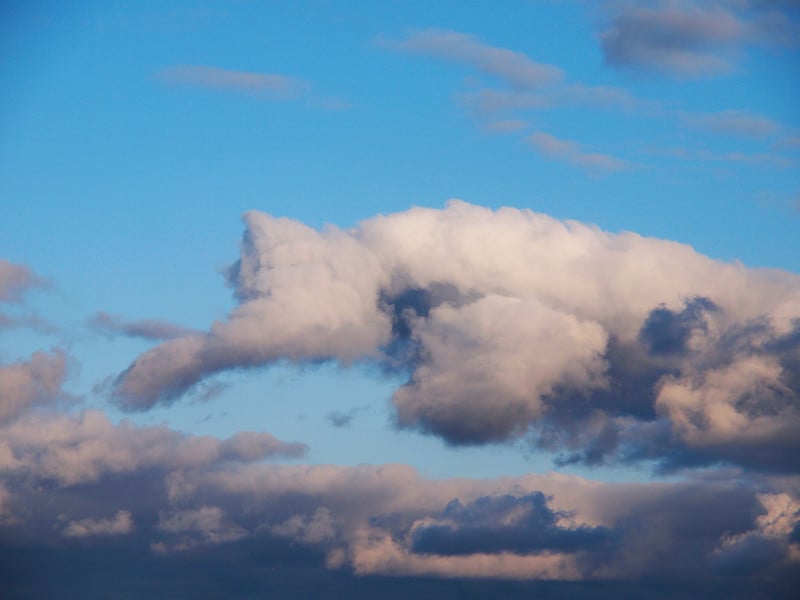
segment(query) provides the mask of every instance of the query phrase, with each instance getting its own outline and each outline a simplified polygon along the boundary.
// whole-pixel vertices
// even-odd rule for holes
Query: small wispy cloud
[[[30,269],[24,265],[16,264],[0,258],[0,302],[17,302],[21,301],[26,293],[32,289],[49,287],[49,282],[37,275]]]
[[[742,165],[755,166],[785,168],[793,166],[796,162],[785,156],[769,152],[758,152],[752,153],[736,151],[724,152],[717,152],[701,147],[692,147],[673,146],[662,148],[651,148],[645,151],[653,155],[663,156],[676,159],[697,162],[701,161],[706,162],[733,163]]]
[[[538,63],[522,53],[499,47],[491,46],[474,36],[450,30],[428,29],[414,32],[403,40],[380,39],[379,43],[385,47],[401,51],[430,56],[441,59],[468,65],[487,75],[500,79],[515,89],[526,90],[560,81],[564,75],[561,69],[553,65]]]
[[[123,535],[131,533],[134,528],[134,523],[133,518],[130,512],[125,510],[119,510],[113,518],[103,519],[88,518],[79,520],[71,521],[63,531],[64,537],[85,537],[102,535],[106,536],[111,535]]]
[[[503,89],[483,88],[478,90],[461,93],[456,95],[456,99],[471,116],[479,118],[489,118],[494,117],[501,113],[523,110],[533,110],[549,108],[553,105],[553,98],[541,92],[523,92]]]
[[[235,91],[257,96],[264,99],[275,100],[289,100],[298,98],[307,93],[311,86],[308,82],[295,77],[279,74],[251,72],[231,70],[208,66],[190,65],[177,65],[163,69],[158,73],[158,77],[167,84]]]
[[[194,330],[165,321],[150,319],[129,321],[118,315],[114,315],[100,311],[90,317],[87,322],[92,329],[110,336],[118,335],[156,341],[162,341],[196,333]]]
[[[326,416],[327,421],[333,426],[339,428],[345,428],[349,427],[356,416],[366,408],[364,407],[357,407],[347,410],[336,410],[329,412]]]
[[[800,150],[800,135],[789,135],[789,136],[779,140],[773,144],[772,148],[775,150],[787,150],[792,151]]]
[[[525,129],[528,125],[526,121],[522,120],[510,119],[512,120],[500,120],[490,121],[484,124],[483,128],[486,132],[504,134],[517,132]]]
[[[579,143],[572,141],[560,139],[547,133],[537,132],[526,138],[527,143],[542,155],[567,162],[586,169],[592,172],[617,172],[632,168],[633,164],[625,160],[610,155],[584,151]]]
[[[750,111],[742,110],[728,110],[720,112],[707,114],[683,114],[681,118],[689,126],[714,133],[733,136],[751,138],[764,138],[777,134],[781,129],[780,124],[775,121],[764,116]]]

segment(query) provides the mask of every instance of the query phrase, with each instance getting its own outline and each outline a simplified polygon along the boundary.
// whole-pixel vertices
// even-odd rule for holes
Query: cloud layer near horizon
[[[227,583],[248,581],[266,569],[274,586],[285,569],[305,569],[311,578],[362,576],[401,578],[461,578],[515,581],[586,582],[619,583],[639,596],[648,581],[685,590],[716,590],[735,573],[737,590],[785,592],[796,584],[800,552],[800,482],[796,473],[777,477],[756,472],[762,466],[792,470],[794,463],[774,459],[782,443],[771,419],[780,416],[791,429],[796,385],[786,374],[796,375],[797,330],[792,318],[794,278],[778,272],[751,272],[738,265],[720,265],[681,246],[628,234],[616,236],[582,225],[509,209],[494,212],[457,202],[442,211],[418,209],[365,222],[357,231],[315,231],[295,222],[252,212],[240,262],[228,272],[241,303],[227,323],[155,347],[159,354],[188,343],[241,342],[241,332],[250,329],[252,346],[232,347],[241,363],[224,363],[225,369],[262,364],[247,352],[301,361],[330,358],[344,362],[371,357],[388,370],[407,369],[410,379],[394,396],[399,421],[446,436],[452,426],[482,441],[541,427],[541,444],[555,444],[551,425],[576,436],[565,442],[591,455],[585,436],[598,431],[601,441],[612,424],[639,423],[632,430],[658,445],[657,430],[666,423],[685,436],[671,446],[673,452],[699,453],[703,444],[735,462],[738,452],[772,459],[744,470],[708,472],[708,476],[668,482],[612,483],[553,473],[483,479],[427,479],[403,464],[356,466],[280,464],[306,455],[306,444],[279,440],[267,432],[239,432],[226,439],[180,433],[167,427],[113,423],[101,410],[59,411],[69,358],[63,351],[41,352],[0,368],[0,553],[10,589],[41,589],[41,581],[24,579],[33,565],[45,565],[55,591],[65,585],[54,562],[106,559],[112,568],[152,569],[131,583],[154,586],[153,571],[182,569]],[[605,296],[630,300],[611,313],[596,302],[582,303],[581,290],[598,282],[573,282],[567,295],[553,282],[545,297],[540,286],[583,256],[586,274],[603,262],[605,245],[629,260],[623,281],[638,274],[637,259],[656,269],[658,251],[668,247],[680,265],[703,275],[714,290],[711,275],[768,287],[729,308],[727,295],[686,300],[669,286],[624,294],[610,283]],[[682,413],[696,407],[731,418],[728,397],[742,392],[735,407],[752,419],[731,433],[710,420],[705,428]],[[282,316],[266,348],[254,323],[267,311]],[[662,380],[655,399],[640,405],[636,391],[652,385],[654,375]],[[653,295],[673,290],[672,303],[648,310]],[[513,257],[521,268],[518,280],[499,268]],[[687,384],[680,377],[689,358],[699,365]],[[398,256],[396,243],[412,232],[414,242],[401,244],[411,254]],[[426,411],[439,402],[441,425]],[[644,323],[630,325],[628,311],[639,314]],[[501,261],[487,250],[492,245],[504,251]],[[774,433],[769,444],[757,435],[766,430]],[[177,355],[160,362],[175,368]],[[635,446],[642,453],[653,449],[643,442]],[[393,271],[379,257],[393,257]],[[560,587],[550,595],[581,589]],[[476,418],[491,434],[481,435]],[[199,371],[198,382],[214,370]]]
[[[240,260],[227,273],[240,304],[224,322],[216,322],[207,334],[189,335],[163,343],[142,354],[117,380],[113,398],[126,410],[140,410],[173,402],[203,379],[225,370],[263,366],[278,361],[373,361],[384,369],[408,373],[408,381],[392,395],[397,425],[437,435],[452,444],[481,444],[529,437],[535,443],[558,453],[562,461],[657,460],[666,468],[726,461],[761,469],[796,471],[800,428],[800,277],[786,272],[754,269],[710,259],[681,244],[626,233],[612,234],[578,222],[563,222],[528,211],[505,208],[495,211],[452,200],[444,210],[415,208],[402,213],[368,219],[352,230],[315,230],[295,221],[248,212]]]
[[[141,560],[141,549],[174,562],[210,555],[219,568],[229,557],[254,552],[261,567],[279,567],[304,548],[303,564],[365,575],[457,577],[562,581],[657,578],[683,581],[720,575],[740,564],[755,565],[747,581],[790,576],[800,557],[794,538],[799,512],[797,477],[746,485],[734,480],[624,484],[592,482],[578,477],[554,474],[510,478],[426,480],[408,465],[351,466],[274,464],[262,461],[302,456],[304,445],[282,442],[265,433],[241,433],[226,440],[182,435],[165,427],[136,427],[126,423],[114,425],[98,410],[74,415],[31,413],[0,428],[0,553],[34,547],[70,552],[99,546],[113,552],[126,548]]]

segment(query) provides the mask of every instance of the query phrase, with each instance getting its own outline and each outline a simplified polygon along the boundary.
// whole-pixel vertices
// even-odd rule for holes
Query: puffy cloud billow
[[[0,579],[9,597],[84,597],[87,589],[103,598],[122,588],[131,596],[243,597],[330,593],[351,597],[462,596],[467,584],[478,596],[541,597],[788,596],[800,581],[800,478],[793,472],[798,380],[797,276],[713,261],[674,243],[602,232],[596,228],[511,209],[492,211],[456,202],[443,211],[419,209],[367,221],[353,231],[316,231],[291,221],[251,212],[240,261],[228,273],[240,303],[226,322],[154,346],[117,380],[116,401],[134,410],[172,401],[219,370],[262,366],[274,361],[373,361],[388,372],[409,374],[393,397],[397,424],[442,436],[453,444],[496,442],[525,436],[569,462],[653,458],[673,467],[729,460],[747,468],[711,470],[679,480],[614,483],[555,473],[491,478],[427,479],[405,464],[344,466],[290,463],[306,455],[306,444],[280,440],[266,432],[239,432],[226,439],[188,435],[167,427],[115,423],[101,410],[63,411],[68,357],[64,352],[39,353],[0,368]]]
[[[215,323],[207,333],[181,336],[145,352],[117,379],[113,399],[126,410],[143,410],[173,401],[210,376],[221,371],[264,366],[277,361],[310,362],[330,360],[345,365],[364,360],[409,377],[392,397],[396,425],[435,435],[454,445],[503,442],[523,438],[555,452],[561,461],[653,460],[668,468],[728,461],[750,468],[797,472],[800,446],[800,275],[712,260],[679,243],[627,233],[609,233],[590,225],[510,208],[495,211],[453,200],[442,210],[415,208],[401,213],[372,217],[350,231],[331,227],[318,231],[298,222],[254,211],[246,214],[241,257],[226,273],[240,303],[225,321]]]

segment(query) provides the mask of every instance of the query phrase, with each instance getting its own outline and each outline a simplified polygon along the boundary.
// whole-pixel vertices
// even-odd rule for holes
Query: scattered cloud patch
[[[144,320],[129,321],[118,315],[112,315],[101,310],[88,319],[89,326],[95,330],[110,336],[120,335],[154,341],[160,341],[172,339],[194,333],[191,329],[160,320],[154,320],[150,319]]]
[[[70,521],[63,531],[64,537],[114,536],[130,534],[134,529],[134,522],[131,513],[125,510],[119,510],[112,518],[104,519],[87,518],[78,520]]]
[[[511,120],[503,120],[489,121],[484,125],[484,129],[489,132],[503,134],[514,133],[525,129],[528,125],[526,121],[513,119]]]
[[[350,426],[359,413],[363,412],[367,407],[362,406],[349,409],[350,410],[336,410],[329,412],[326,416],[327,421],[333,426],[339,428],[346,428]]]
[[[21,301],[26,293],[33,289],[49,287],[49,283],[37,275],[26,266],[13,263],[0,258],[0,302],[17,302]]]
[[[35,407],[51,406],[71,397],[62,388],[67,374],[68,358],[63,351],[56,350],[50,353],[37,351],[28,359],[9,364],[0,364],[0,425],[11,421]]]
[[[36,289],[45,289],[50,287],[50,283],[36,274],[26,266],[0,259],[0,303],[12,305],[20,305],[29,292]],[[0,311],[0,330],[15,328],[27,328],[45,332],[51,332],[55,330],[53,326],[35,314],[6,314]],[[19,306],[13,308],[19,309]]]
[[[292,100],[304,95],[310,87],[308,83],[295,77],[279,74],[237,71],[208,66],[190,65],[177,65],[160,70],[158,74],[159,79],[168,84],[222,90],[236,91],[263,99],[274,100]]]
[[[684,115],[683,121],[693,127],[714,133],[749,138],[765,138],[777,134],[781,129],[780,124],[764,116],[749,111],[737,110],[729,110],[718,113],[701,115]]]
[[[563,78],[563,71],[555,66],[536,62],[522,53],[486,44],[477,37],[449,30],[428,29],[414,32],[401,40],[381,40],[382,45],[395,50],[429,56],[453,62],[465,64],[485,74],[499,79],[514,89],[527,90],[556,82]]]
[[[585,152],[577,142],[560,139],[543,132],[537,132],[525,139],[529,144],[542,155],[576,165],[594,173],[607,173],[623,171],[633,167],[632,163],[606,154]]]
[[[415,523],[411,530],[412,552],[453,556],[475,554],[494,554],[505,552],[524,555],[551,552],[572,553],[608,544],[611,540],[612,534],[608,528],[586,526],[566,527],[558,523],[565,515],[561,515],[549,508],[546,497],[540,492],[525,496],[505,496],[481,497],[467,504],[462,504],[457,498],[451,501],[440,516]]]
[[[734,70],[746,47],[753,44],[775,45],[796,43],[798,25],[790,10],[770,7],[768,3],[697,2],[692,0],[676,2],[666,0],[647,4],[628,1],[610,3],[604,30],[598,36],[607,63],[616,66],[659,72],[680,77],[705,77],[723,74]]]
[[[702,147],[673,146],[664,148],[650,148],[646,151],[651,154],[678,159],[683,161],[729,163],[754,167],[787,168],[792,166],[796,163],[792,158],[772,152],[744,152],[738,151],[718,152]]]

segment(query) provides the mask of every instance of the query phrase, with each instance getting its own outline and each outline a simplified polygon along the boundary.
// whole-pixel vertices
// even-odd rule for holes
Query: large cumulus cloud
[[[779,456],[797,440],[798,318],[800,314],[800,278],[794,275],[717,262],[675,243],[627,234],[611,234],[586,225],[512,209],[493,211],[453,201],[445,210],[417,209],[364,221],[358,229],[316,231],[296,222],[248,212],[241,260],[228,272],[240,304],[227,321],[215,324],[208,334],[186,336],[158,346],[140,357],[118,380],[115,396],[123,408],[138,409],[173,400],[202,379],[221,370],[262,365],[275,361],[376,360],[388,368],[408,370],[409,380],[393,397],[398,424],[437,434],[453,444],[509,440],[535,430],[540,444],[589,460],[612,452],[677,460],[688,447],[692,458],[739,460],[724,449],[742,443],[754,447],[762,462],[780,468]],[[642,426],[660,426],[666,437],[660,447],[639,448]],[[548,433],[559,423],[559,435]]]
[[[488,580],[512,597],[573,595],[577,591],[597,598],[613,588],[638,597],[652,585],[696,593],[721,591],[783,593],[795,584],[800,556],[800,480],[795,476],[750,478],[718,472],[716,478],[666,482],[610,483],[551,473],[489,479],[426,479],[409,466],[399,464],[355,466],[287,464],[283,461],[303,456],[305,444],[280,441],[266,432],[240,432],[226,439],[186,435],[164,426],[146,427],[111,422],[102,411],[54,412],[61,385],[40,392],[41,403],[20,402],[25,386],[6,387],[2,400],[16,407],[0,426],[0,571],[8,597],[84,595],[90,590],[110,590],[103,577],[145,598],[171,591],[178,595],[243,597],[267,590],[308,587],[310,596],[345,585],[354,575],[371,582],[372,595],[383,596],[401,578],[415,581],[416,590],[442,589],[429,578]],[[32,369],[29,378],[49,380],[48,372]],[[405,301],[409,306],[425,294],[413,293]],[[457,596],[459,586],[444,589]],[[527,582],[509,586],[498,581]],[[738,573],[734,589],[730,573]]]
[[[800,276],[713,260],[683,244],[626,233],[609,233],[589,225],[510,208],[495,211],[453,200],[444,210],[415,208],[402,213],[370,218],[347,232],[333,227],[318,231],[297,222],[256,212],[248,212],[240,259],[227,273],[240,303],[225,322],[215,322],[208,333],[189,335],[161,344],[143,354],[118,378],[113,396],[124,409],[138,410],[173,401],[208,376],[223,370],[267,365],[276,361],[374,361],[387,369],[405,371],[409,380],[392,397],[397,425],[438,435],[451,444],[481,444],[531,435],[537,445],[559,452],[562,460],[656,459],[668,466],[726,460],[765,468],[794,470],[800,430]]]

